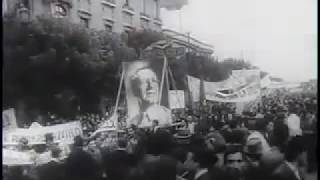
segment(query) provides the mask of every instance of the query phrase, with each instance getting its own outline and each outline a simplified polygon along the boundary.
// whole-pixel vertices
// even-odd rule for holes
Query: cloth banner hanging
[[[67,144],[73,144],[74,137],[79,136],[77,135],[82,135],[82,130],[80,121],[76,121],[68,123],[51,126],[46,126],[31,128],[18,128],[14,130],[10,131],[7,132],[3,134],[3,145],[18,144],[20,139],[22,138],[26,138],[28,140],[28,144],[44,144],[45,142],[45,134],[50,133],[52,133],[54,138],[54,142],[59,142]]]
[[[258,70],[233,70],[232,75],[229,81],[227,81],[231,86],[233,86],[228,89],[221,90],[218,88],[211,88],[216,85],[209,82],[205,82],[205,89],[206,99],[208,100],[222,102],[246,102],[254,100],[260,95],[260,71]]]
[[[210,82],[204,81],[204,90],[206,100],[221,102],[247,102],[255,100],[256,98],[260,96],[260,70],[233,70],[231,76],[226,80],[219,82]],[[199,98],[199,94],[200,80],[194,77],[188,76],[188,82],[189,88],[195,101],[198,96]]]
[[[187,76],[188,80],[188,87],[190,91],[193,103],[194,102],[199,102],[200,100],[200,79],[190,76]]]
[[[185,102],[184,91],[182,90],[170,90],[169,93],[169,100],[170,108],[173,109],[185,108]]]
[[[15,110],[12,108],[5,110],[2,112],[2,125],[4,130],[14,129],[17,128],[17,123],[16,121]]]

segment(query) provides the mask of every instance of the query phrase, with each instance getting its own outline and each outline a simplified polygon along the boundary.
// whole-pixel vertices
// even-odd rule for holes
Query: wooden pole
[[[121,92],[122,86],[124,79],[124,71],[122,71],[120,82],[117,94],[117,97],[114,111],[113,116],[116,116],[117,115],[117,111],[119,103]],[[118,117],[116,117],[116,121],[115,123],[117,130],[118,128]]]
[[[164,55],[164,62],[162,72],[162,74],[160,88],[159,96],[159,100],[158,104],[160,105],[161,104],[162,94],[164,81],[166,69],[167,63],[167,58],[165,54]]]

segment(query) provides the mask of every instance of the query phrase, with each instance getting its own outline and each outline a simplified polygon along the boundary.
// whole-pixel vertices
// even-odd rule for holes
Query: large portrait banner
[[[168,91],[169,91],[168,84],[162,73],[164,61],[154,60],[139,60],[131,62],[123,62],[124,80],[126,93],[127,107],[128,112],[127,127],[134,125],[141,128],[151,126],[155,123],[159,125],[171,124],[171,112],[169,108]],[[161,84],[163,84],[162,90],[162,94],[160,95]],[[163,78],[164,82],[160,83]]]

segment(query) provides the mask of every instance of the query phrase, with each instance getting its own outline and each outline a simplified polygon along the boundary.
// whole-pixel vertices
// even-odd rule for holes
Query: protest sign
[[[5,110],[2,112],[2,125],[4,130],[14,129],[17,128],[17,123],[16,121],[15,110],[12,108]]]
[[[163,61],[157,61],[151,60],[147,61],[142,60],[136,61],[123,63],[124,79],[125,86],[126,92],[127,106],[128,112],[127,126],[134,125],[140,127],[144,127],[151,126],[153,120],[157,120],[161,124],[166,124],[171,123],[171,110],[169,109],[168,90],[167,83],[163,82],[162,95],[161,92],[161,83],[163,75],[163,69],[164,65]],[[166,78],[163,79],[166,81]]]
[[[16,165],[30,165],[34,163],[32,160],[32,155],[26,152],[21,152],[13,150],[5,149],[2,150],[3,155],[3,159],[2,163],[5,165],[11,166]]]
[[[199,102],[200,100],[200,79],[190,76],[187,76],[188,80],[188,87],[190,91],[193,103],[194,102]]]
[[[52,133],[54,137],[54,141],[57,142],[62,142],[66,144],[72,144],[73,142],[74,137],[79,136],[77,135],[82,135],[82,130],[80,121],[76,121],[74,122],[73,122],[62,124],[52,126],[48,126],[23,129],[25,128],[18,128],[12,131],[7,132],[3,136],[3,144],[18,144],[19,140],[23,137],[27,139],[29,144],[44,144],[45,142],[45,134],[50,133]]]
[[[170,90],[169,93],[169,100],[170,108],[172,109],[185,108],[185,102],[184,91],[182,90]]]

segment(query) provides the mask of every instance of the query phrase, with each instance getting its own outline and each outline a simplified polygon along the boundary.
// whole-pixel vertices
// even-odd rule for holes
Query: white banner
[[[194,102],[199,102],[200,100],[200,79],[190,76],[187,76],[188,80],[188,85],[191,95],[193,103]]]
[[[16,118],[15,114],[15,110],[12,108],[5,110],[2,112],[2,125],[4,130],[14,129],[17,128]]]
[[[204,86],[205,96],[207,100],[215,101],[220,102],[246,102],[254,100],[260,96],[260,70],[233,70],[231,76],[227,79],[223,81],[217,82],[210,82],[204,81]],[[200,95],[200,79],[188,76],[188,85],[194,102],[198,102]]]
[[[54,141],[57,142],[61,142],[67,144],[72,144],[75,136],[82,135],[82,130],[80,121],[76,121],[68,123],[51,126],[37,127],[25,129],[23,128],[18,128],[14,130],[6,132],[3,136],[3,143],[4,145],[9,144],[18,144],[19,140],[24,137],[24,138],[28,139],[28,143],[31,144],[44,144],[45,142],[45,134],[50,133],[52,133],[54,137]]]
[[[271,83],[270,77],[271,76],[267,75],[261,79],[260,84],[261,88],[265,88],[269,87],[272,82]]]
[[[204,82],[205,95],[207,100],[215,101],[220,102],[246,102],[255,100],[256,98],[260,96],[260,70],[233,70],[230,78],[224,81],[223,80],[224,84],[213,82]]]
[[[34,163],[32,160],[32,155],[26,152],[21,152],[7,149],[3,149],[2,151],[3,155],[3,159],[2,163],[5,165],[30,165]]]
[[[184,91],[182,90],[170,90],[169,93],[169,104],[171,109],[185,108],[185,100]]]

